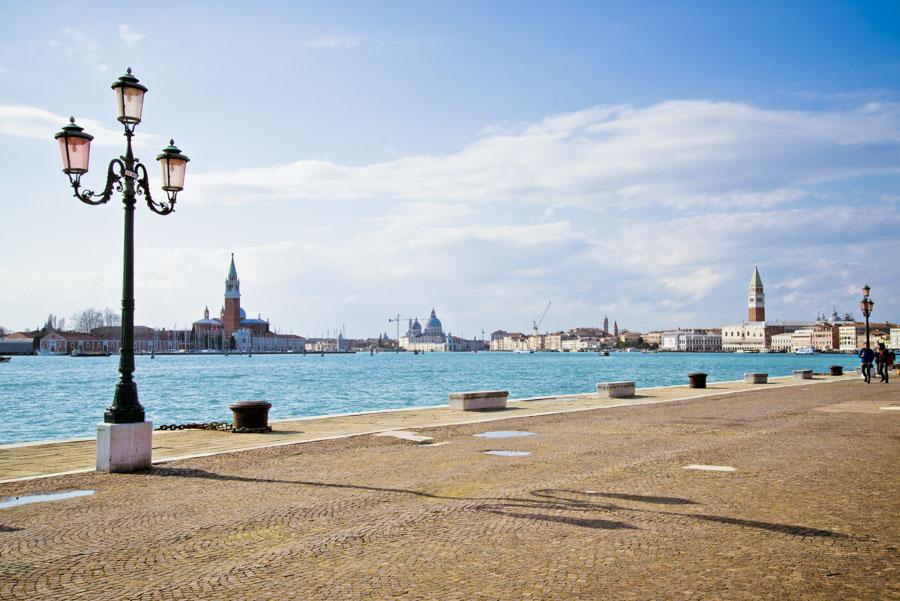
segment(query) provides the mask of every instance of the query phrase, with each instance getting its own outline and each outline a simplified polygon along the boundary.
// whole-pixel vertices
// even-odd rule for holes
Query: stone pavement
[[[508,411],[480,413],[452,411],[447,408],[426,408],[282,421],[273,424],[273,432],[265,434],[235,434],[213,431],[191,430],[154,432],[153,461],[159,462],[211,453],[216,453],[370,433],[393,429],[405,429],[488,421],[553,412],[576,411],[628,404],[658,403],[691,396],[700,396],[751,389],[758,390],[780,386],[805,385],[811,382],[786,378],[775,378],[768,386],[750,385],[741,382],[714,382],[706,389],[690,389],[686,386],[680,386],[640,389],[633,399],[611,399],[591,394],[561,396],[530,400],[510,401]],[[19,445],[0,445],[0,482],[14,479],[94,469],[95,463],[95,439],[83,439],[75,441]],[[836,379],[819,375],[817,382]]]
[[[881,385],[847,380],[826,384],[783,387],[667,403],[512,418],[504,421],[443,426],[424,430],[436,443],[422,446],[392,438],[360,436],[210,456],[155,465],[148,473],[121,475],[86,473],[0,485],[0,496],[91,489],[96,495],[0,510],[0,599],[900,599],[898,561],[900,493],[897,469],[900,411],[880,409],[900,405],[900,384]],[[472,436],[490,429],[531,431],[531,437],[492,439]],[[685,470],[691,464],[734,467],[734,472]],[[530,456],[502,457],[483,454],[487,450],[527,451]]]

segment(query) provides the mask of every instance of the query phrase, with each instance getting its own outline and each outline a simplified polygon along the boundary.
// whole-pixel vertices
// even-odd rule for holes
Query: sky
[[[128,66],[148,89],[135,154],[147,163],[156,200],[163,198],[155,157],[171,137],[191,160],[175,213],[162,217],[139,205],[136,215],[136,323],[179,328],[221,307],[230,254],[234,252],[245,309],[280,331],[316,337],[343,327],[350,338],[396,333],[389,316],[426,318],[433,307],[451,334],[478,337],[497,329],[525,332],[550,301],[543,331],[600,325],[604,316],[631,330],[718,326],[745,320],[749,280],[757,263],[765,285],[768,319],[813,320],[818,312],[858,312],[861,285],[871,285],[875,320],[900,321],[900,8],[897,2],[229,2],[186,2],[169,9],[121,10],[121,3],[83,3],[0,0],[0,181],[3,187],[0,325],[12,330],[39,327],[50,313],[66,318],[82,308],[120,307],[122,250],[121,198],[94,208],[73,198],[53,136],[71,115],[95,137],[85,187],[102,190],[107,162],[125,151],[110,85]]]

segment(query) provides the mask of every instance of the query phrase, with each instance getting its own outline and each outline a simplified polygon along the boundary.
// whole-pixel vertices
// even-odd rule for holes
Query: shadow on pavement
[[[598,503],[588,498],[592,496],[665,505],[697,505],[693,501],[676,497],[661,497],[621,493],[587,492],[561,489],[537,489],[531,492],[531,498],[446,496],[416,490],[338,483],[257,478],[228,475],[196,469],[155,466],[148,472],[150,476],[192,478],[239,482],[295,485],[322,488],[343,489],[400,494],[432,499],[452,501],[476,501],[485,503],[474,508],[479,511],[484,511],[516,518],[563,523],[584,527],[603,529],[639,529],[624,522],[550,515],[512,512],[506,508],[520,508],[580,511],[596,511],[666,515],[692,520],[698,520],[797,536],[831,538],[850,538],[846,534],[791,524],[767,522],[707,514],[682,513],[652,509],[624,507],[607,503]],[[573,498],[573,496],[588,497],[587,499]]]

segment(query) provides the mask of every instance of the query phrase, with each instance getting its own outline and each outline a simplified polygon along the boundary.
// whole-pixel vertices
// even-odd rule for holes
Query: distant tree
[[[41,329],[42,331],[47,333],[51,332],[64,330],[66,321],[65,318],[60,318],[51,313],[50,313],[44,325]]]
[[[0,336],[4,336],[8,334],[9,332],[5,327],[1,326],[0,327]]]
[[[94,307],[89,307],[73,314],[71,318],[73,323],[73,330],[81,332],[89,332],[93,329],[104,325],[104,313]]]
[[[103,310],[103,325],[111,327],[119,326],[121,323],[121,317],[119,313],[108,307]]]

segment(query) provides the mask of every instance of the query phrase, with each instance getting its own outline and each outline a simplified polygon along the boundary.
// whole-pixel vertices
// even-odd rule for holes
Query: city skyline
[[[900,61],[897,6],[884,4],[761,7],[735,3],[726,11],[653,6],[571,4],[556,8],[507,4],[447,8],[434,4],[270,5],[252,14],[231,3],[186,5],[175,22],[151,12],[130,23],[98,4],[74,20],[56,3],[5,5],[0,23],[0,168],[11,199],[4,207],[6,250],[0,273],[0,325],[19,330],[87,306],[120,306],[121,215],[115,206],[90,211],[71,197],[52,137],[71,112],[96,139],[88,187],[102,185],[103,166],[119,149],[109,84],[129,66],[150,89],[136,140],[141,158],[153,156],[172,136],[192,160],[175,215],[165,219],[139,215],[136,240],[136,321],[144,324],[189,323],[221,289],[222,258],[235,251],[251,302],[283,330],[308,334],[345,323],[350,338],[392,331],[387,318],[434,305],[454,334],[499,329],[528,332],[533,318],[552,300],[543,329],[550,331],[599,324],[607,313],[623,326],[640,331],[731,323],[741,317],[748,269],[757,261],[764,271],[769,319],[806,320],[835,308],[858,315],[859,286],[872,285],[876,320],[895,320],[900,313],[900,265],[890,259],[899,251]],[[171,69],[170,52],[178,52],[178,70]]]

